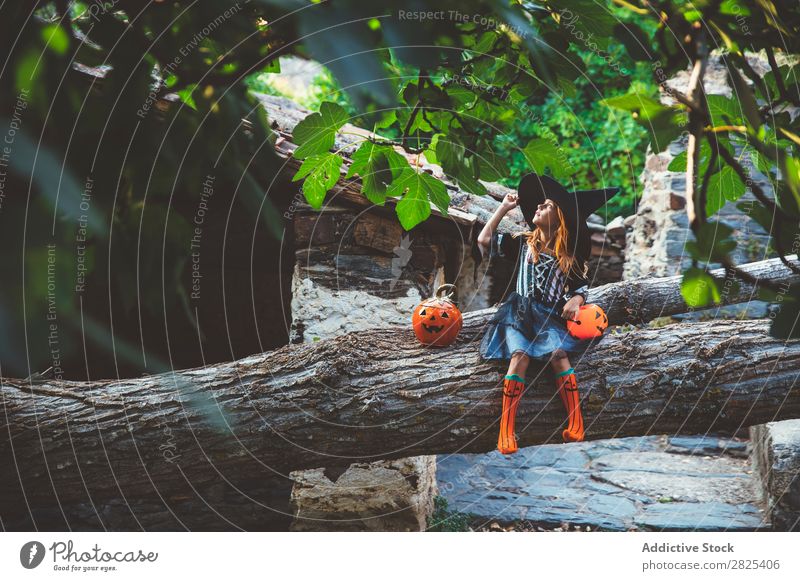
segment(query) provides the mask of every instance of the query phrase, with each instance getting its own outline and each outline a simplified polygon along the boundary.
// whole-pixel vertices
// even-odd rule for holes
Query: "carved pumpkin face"
[[[446,298],[438,298],[434,297],[424,301],[415,308],[412,318],[413,329],[420,342],[426,345],[442,347],[452,344],[455,340],[462,327],[462,315],[453,302]]]
[[[608,320],[604,311],[597,304],[587,304],[580,307],[578,313],[577,320],[574,321],[568,320],[566,324],[569,332],[574,337],[578,339],[590,339],[600,337],[608,326]]]

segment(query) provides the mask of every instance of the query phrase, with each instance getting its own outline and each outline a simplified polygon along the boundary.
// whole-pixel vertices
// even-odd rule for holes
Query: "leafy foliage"
[[[329,102],[324,102],[319,113],[313,113],[301,121],[295,128],[293,134],[295,141],[298,146],[293,155],[298,159],[302,159],[314,154],[324,154],[333,146],[337,132],[346,122],[348,118],[347,112],[337,104]]]
[[[370,201],[377,205],[384,205],[386,190],[386,182],[390,182],[392,177],[389,161],[391,151],[389,147],[377,144],[371,141],[365,141],[358,149],[353,156],[346,178],[352,178],[356,175],[361,175],[363,183],[363,192]]]
[[[304,179],[304,193],[311,206],[318,209],[322,206],[327,192],[335,186],[340,177],[340,169],[343,163],[343,158],[333,153],[326,152],[319,154],[314,154],[307,157],[294,177],[294,181]]]
[[[400,174],[391,184],[387,192],[390,196],[402,198],[397,205],[397,213],[402,225],[407,231],[424,221],[430,216],[430,204],[432,203],[446,216],[449,200],[445,184],[426,173],[407,167]]]
[[[434,497],[434,511],[430,519],[430,523],[427,529],[428,532],[465,532],[469,530],[470,520],[470,516],[450,509],[447,500],[441,496]]]

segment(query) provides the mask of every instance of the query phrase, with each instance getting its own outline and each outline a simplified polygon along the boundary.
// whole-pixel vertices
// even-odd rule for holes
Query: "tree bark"
[[[0,485],[0,503],[18,498],[13,492],[21,486],[31,507],[50,502],[71,503],[174,493],[189,483],[195,490],[245,477],[324,465],[437,453],[486,452],[495,448],[500,401],[499,381],[502,365],[482,362],[476,348],[486,318],[468,315],[459,342],[448,349],[421,348],[408,328],[385,329],[343,336],[313,344],[295,345],[227,364],[123,381],[25,383],[18,380],[3,380],[3,446],[0,457],[5,476]],[[733,432],[745,426],[800,416],[800,390],[796,389],[800,368],[800,342],[785,342],[769,337],[767,321],[718,321],[703,323],[684,323],[606,336],[580,361],[571,362],[577,367],[588,439],[663,433]],[[558,442],[565,413],[553,388],[551,374],[530,369],[532,383],[519,409],[518,428],[521,446]],[[2,514],[14,508],[4,504]]]
[[[689,312],[696,310],[687,306],[680,292],[681,274],[672,277],[645,278],[608,284],[590,290],[588,302],[599,304],[605,311],[611,325],[646,323],[656,318]],[[798,284],[800,277],[777,258],[741,265],[740,269],[762,281],[773,282],[783,285],[788,289],[790,284]],[[721,305],[744,303],[758,299],[756,289],[750,284],[726,276],[724,267],[708,271],[718,282],[722,301]],[[788,261],[798,265],[798,256],[794,254],[786,257]]]
[[[79,507],[88,512],[113,501],[134,513],[130,504],[147,499],[148,514],[160,503],[170,507],[190,497],[202,498],[217,485],[234,490],[238,501],[246,496],[239,484],[287,474],[292,470],[425,454],[491,451],[495,448],[503,364],[482,361],[477,348],[492,309],[467,313],[459,340],[447,349],[424,348],[415,340],[410,325],[349,334],[311,344],[293,345],[233,362],[161,375],[122,380],[83,382],[3,379],[0,454],[0,520],[11,523],[30,507]],[[768,336],[769,321],[714,321],[608,333],[579,361],[571,362],[577,370],[588,440],[661,433],[733,432],[745,426],[800,416],[800,341],[785,342]],[[612,321],[632,321],[677,310],[679,277],[610,284],[591,291],[590,298],[605,306]],[[521,446],[558,442],[565,415],[549,372],[533,364],[528,373],[531,383],[519,409],[518,428]],[[770,261],[747,267],[775,277],[781,266]],[[637,293],[650,297],[637,303]]]

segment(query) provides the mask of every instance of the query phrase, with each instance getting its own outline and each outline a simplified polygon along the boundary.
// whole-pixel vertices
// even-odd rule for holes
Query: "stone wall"
[[[686,212],[686,178],[683,172],[669,171],[668,166],[675,157],[686,150],[688,138],[684,136],[675,141],[663,152],[648,152],[644,170],[641,175],[642,193],[635,216],[629,220],[623,279],[628,280],[640,277],[678,275],[693,262],[685,249],[686,241],[692,239]],[[733,238],[738,244],[732,255],[734,262],[738,264],[762,260],[777,256],[768,250],[769,234],[749,216],[748,210],[756,201],[749,189],[737,202],[728,201],[711,219],[726,224],[733,229]],[[751,303],[704,310],[676,318],[715,316],[735,316],[762,317],[766,315],[766,303],[758,300]],[[731,96],[731,90],[727,82],[727,73],[718,57],[714,56],[710,60],[704,80],[704,88],[708,95]],[[753,181],[762,187],[768,196],[773,196],[769,179],[755,169],[748,155],[737,152],[745,168],[750,171]],[[667,83],[674,89],[685,93],[689,73],[681,73]],[[765,70],[758,58],[754,57],[750,61],[756,70]],[[664,94],[661,101],[671,104],[671,99]],[[712,268],[721,266],[716,263],[711,263]]]
[[[684,250],[685,242],[692,237],[685,208],[686,204],[686,188],[685,173],[668,171],[669,162],[686,149],[686,139],[679,139],[671,144],[667,150],[658,154],[650,153],[647,157],[644,170],[640,178],[642,182],[642,196],[635,215],[629,222],[630,227],[626,244],[626,258],[623,271],[623,279],[628,280],[640,277],[677,275],[691,264],[691,256]],[[733,237],[738,243],[732,255],[734,262],[741,263],[763,260],[776,256],[767,250],[769,234],[748,215],[747,209],[757,202],[749,190],[735,203],[728,201],[712,219],[730,226],[734,231]],[[753,172],[754,180],[771,196],[773,191],[766,177],[755,171],[747,161],[746,166]],[[746,209],[739,209],[736,204],[742,204]],[[722,266],[717,263],[712,263],[712,268]]]

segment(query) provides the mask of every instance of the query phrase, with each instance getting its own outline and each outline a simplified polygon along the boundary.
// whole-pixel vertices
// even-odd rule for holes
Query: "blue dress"
[[[566,320],[561,315],[567,300],[576,294],[581,294],[585,301],[588,291],[588,279],[576,274],[565,275],[552,255],[540,253],[538,262],[532,262],[529,248],[523,236],[512,238],[510,234],[494,233],[488,258],[500,257],[517,258],[517,279],[515,288],[498,308],[491,320],[481,342],[480,353],[484,360],[509,360],[512,354],[520,351],[535,359],[547,361],[554,350],[562,349],[573,358],[580,355],[603,337],[584,340],[577,339],[570,334],[566,326]]]

